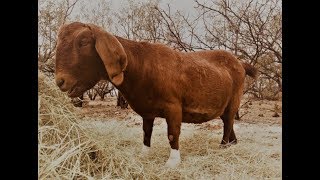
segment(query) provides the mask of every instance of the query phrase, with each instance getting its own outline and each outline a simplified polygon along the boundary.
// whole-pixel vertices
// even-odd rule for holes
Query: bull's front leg
[[[143,132],[144,136],[143,139],[143,144],[141,154],[143,156],[145,156],[149,154],[151,143],[151,138],[153,129],[154,121],[155,118],[147,118],[143,117]]]
[[[182,118],[182,111],[181,106],[175,105],[173,105],[169,107],[166,113],[166,119],[168,130],[167,128],[168,133],[168,137],[171,148],[171,150],[169,158],[166,163],[166,166],[172,168],[176,168],[174,167],[178,166],[181,161],[179,147],[179,137],[181,128]]]

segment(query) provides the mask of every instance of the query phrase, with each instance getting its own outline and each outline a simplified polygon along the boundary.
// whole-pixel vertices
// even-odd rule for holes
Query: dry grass
[[[39,117],[39,179],[46,179],[281,179],[281,129],[280,125],[248,124],[238,121],[236,132],[240,143],[227,149],[220,149],[219,145],[222,135],[222,130],[219,126],[219,121],[210,122],[212,126],[202,125],[183,124],[180,140],[180,147],[182,162],[178,169],[165,169],[164,164],[168,157],[170,149],[166,134],[166,125],[163,119],[158,119],[153,131],[151,154],[147,157],[140,157],[139,153],[142,145],[142,130],[141,125],[130,125],[125,121],[118,121],[114,120],[104,121],[90,118],[80,119],[75,116],[69,99],[58,91],[52,82],[40,76],[39,81],[40,112]]]
[[[171,170],[164,167],[165,162],[168,158],[170,149],[166,135],[166,125],[164,120],[159,124],[154,126],[152,141],[151,155],[145,158],[139,156],[142,144],[142,128],[139,126],[128,125],[126,122],[113,120],[108,122],[87,120],[81,122],[82,126],[95,133],[92,134],[108,152],[108,161],[106,164],[107,171],[112,172],[113,177],[128,179],[246,179],[281,179],[281,128],[276,126],[269,126],[263,127],[263,124],[258,125],[242,123],[237,124],[237,134],[239,138],[239,144],[226,149],[220,149],[219,145],[222,135],[222,129],[209,128],[219,126],[217,122],[210,123],[212,126],[198,126],[186,124],[182,124],[182,131],[180,141],[180,147],[182,163],[178,168]]]
[[[96,175],[97,173],[101,174],[100,170],[101,168],[101,163],[97,163],[97,159],[104,158],[98,147],[82,127],[77,122],[77,117],[73,112],[73,108],[68,98],[58,90],[52,80],[47,78],[39,72],[39,76],[38,80],[39,84],[39,100],[38,104],[39,112],[38,139],[38,143],[39,179],[86,179]]]

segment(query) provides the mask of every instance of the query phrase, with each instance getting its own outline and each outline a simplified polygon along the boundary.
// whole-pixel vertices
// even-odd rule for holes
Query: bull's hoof
[[[231,143],[226,141],[222,139],[222,140],[219,147],[222,149],[223,149],[227,148],[231,146]]]
[[[146,157],[150,155],[150,147],[143,145],[141,150],[140,157]]]
[[[235,140],[231,140],[233,141],[226,143],[223,139],[219,147],[223,149],[230,147],[232,145],[238,144],[237,143],[237,139],[233,139]]]
[[[231,146],[231,143],[228,143],[224,144],[220,144],[220,146],[218,146],[222,149],[225,149]]]
[[[169,168],[173,168],[177,167],[180,163],[181,161],[180,154],[179,150],[173,149],[172,148],[170,154],[169,158],[166,163],[165,166]]]
[[[181,160],[180,158],[169,158],[166,163],[165,166],[169,168],[175,168],[180,164]]]
[[[236,145],[237,143],[237,139],[235,139],[230,142],[228,142],[232,145]]]

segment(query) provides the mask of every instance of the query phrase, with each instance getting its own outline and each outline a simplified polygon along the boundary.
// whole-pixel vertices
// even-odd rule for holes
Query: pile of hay
[[[77,116],[73,113],[74,109],[69,98],[64,95],[56,86],[53,81],[40,72],[38,80],[39,86],[38,95],[39,99],[38,104],[39,113],[38,122],[38,159],[39,167],[38,175],[39,179],[61,179],[87,178],[94,177],[98,174],[101,174],[101,164],[98,159],[103,160],[103,156],[99,147],[88,135],[86,131],[77,123]]]
[[[166,124],[163,119],[158,119],[153,131],[151,153],[148,157],[140,157],[139,154],[141,149],[143,132],[141,126],[133,126],[126,121],[90,119],[91,118],[79,119],[75,114],[69,99],[57,89],[54,82],[40,75],[39,80],[39,103],[40,107],[38,140],[39,144],[39,179],[281,179],[281,127],[265,125],[238,123],[236,131],[239,140],[239,144],[226,149],[219,149],[219,143],[222,137],[222,128],[206,128],[206,125],[183,124],[180,139],[180,147],[182,162],[178,168],[168,170],[164,165],[170,153],[170,148],[167,137]]]

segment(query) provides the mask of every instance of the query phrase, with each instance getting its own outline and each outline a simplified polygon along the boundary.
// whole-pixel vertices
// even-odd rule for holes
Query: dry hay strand
[[[55,86],[54,81],[39,72],[39,76],[38,81],[39,85],[38,94],[38,108],[39,112],[38,117],[38,162],[39,160],[38,175],[39,179],[89,179],[101,173],[101,164],[98,160],[103,158],[100,148],[90,137],[84,129],[78,124],[76,115],[73,113],[74,109],[69,99]]]

